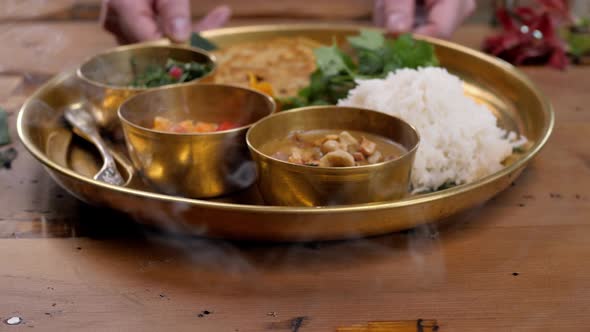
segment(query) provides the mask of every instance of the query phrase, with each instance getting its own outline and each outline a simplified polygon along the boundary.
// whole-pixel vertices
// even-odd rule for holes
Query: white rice
[[[497,119],[486,106],[478,104],[471,98],[465,95],[462,80],[441,68],[422,68],[417,70],[403,69],[390,74],[384,79],[360,80],[356,88],[350,91],[347,98],[339,101],[338,105],[368,108],[399,117],[413,125],[419,132],[421,140],[416,156],[412,174],[412,182],[413,192],[432,191],[446,184],[463,184],[468,183],[500,170],[505,159],[512,154],[513,147],[524,142],[516,133],[509,133],[497,126]]]

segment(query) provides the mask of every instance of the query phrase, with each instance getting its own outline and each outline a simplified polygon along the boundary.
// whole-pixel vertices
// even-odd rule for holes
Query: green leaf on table
[[[202,49],[206,51],[213,51],[218,49],[217,45],[216,45],[207,39],[203,37],[198,33],[194,32],[191,36],[190,41],[190,46]]]
[[[16,150],[12,147],[9,148],[4,150],[0,150],[0,169],[4,168],[7,169],[11,169],[12,165],[12,162],[16,159],[18,154]]]
[[[10,137],[8,123],[8,114],[4,109],[0,108],[0,146],[5,145],[10,143]]]

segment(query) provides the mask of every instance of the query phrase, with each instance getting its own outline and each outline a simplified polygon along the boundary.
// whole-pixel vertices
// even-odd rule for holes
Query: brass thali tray
[[[480,204],[507,188],[539,152],[548,140],[554,125],[554,116],[550,103],[525,76],[509,64],[466,47],[435,39],[426,39],[435,46],[441,65],[464,80],[466,93],[492,109],[502,127],[525,135],[532,144],[525,152],[511,157],[509,163],[500,171],[475,182],[428,194],[411,196],[398,201],[348,206],[324,207],[287,207],[265,206],[255,187],[233,196],[212,200],[198,200],[160,194],[136,181],[125,187],[115,186],[93,180],[92,176],[99,168],[100,160],[94,147],[73,135],[62,119],[62,109],[66,106],[78,102],[83,98],[74,72],[62,73],[48,82],[32,95],[22,108],[18,120],[18,133],[25,146],[44,166],[57,183],[78,198],[88,203],[125,212],[140,222],[164,227],[168,229],[211,237],[246,240],[283,241],[331,240],[384,234],[439,220]],[[206,31],[203,35],[221,47],[240,43],[279,37],[302,36],[324,43],[331,43],[334,37],[341,39],[347,35],[358,33],[359,26],[317,25],[275,25],[228,28]]]

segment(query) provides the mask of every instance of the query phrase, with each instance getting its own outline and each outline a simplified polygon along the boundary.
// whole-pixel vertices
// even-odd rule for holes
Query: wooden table
[[[526,68],[526,72],[553,101],[557,115],[556,131],[545,149],[511,188],[481,207],[440,224],[426,226],[408,232],[355,241],[316,244],[272,245],[228,242],[172,236],[138,226],[122,215],[85,206],[56,186],[34,159],[16,142],[19,155],[11,170],[0,170],[0,319],[19,315],[25,321],[16,327],[0,323],[0,331],[39,329],[61,331],[73,330],[214,331],[334,331],[336,327],[378,320],[436,319],[443,331],[584,331],[590,323],[590,184],[590,149],[587,142],[590,131],[590,68],[571,68],[564,72],[542,68]],[[9,110],[13,138],[17,142],[14,122],[19,106],[32,90],[55,73],[74,66],[86,56],[113,45],[113,40],[90,21],[13,21],[0,24],[0,105]],[[489,30],[481,26],[465,26],[455,36],[456,41],[476,48]]]

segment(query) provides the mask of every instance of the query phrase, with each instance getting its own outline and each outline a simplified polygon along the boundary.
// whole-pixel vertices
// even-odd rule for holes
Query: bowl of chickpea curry
[[[368,203],[399,199],[407,195],[414,156],[420,140],[417,131],[409,124],[398,118],[374,111],[360,108],[329,106],[312,106],[279,113],[265,118],[252,126],[246,136],[248,147],[257,166],[258,176],[258,187],[267,204],[290,206],[323,206]]]

